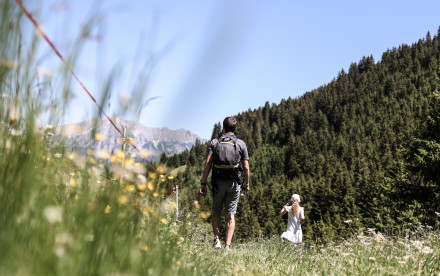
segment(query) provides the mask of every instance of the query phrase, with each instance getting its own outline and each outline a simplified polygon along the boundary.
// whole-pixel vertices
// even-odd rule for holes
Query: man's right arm
[[[200,193],[202,196],[206,196],[206,192],[207,190],[206,185],[207,179],[212,167],[212,163],[213,159],[212,160],[212,155],[209,155],[206,160],[205,163],[202,178],[201,180]]]

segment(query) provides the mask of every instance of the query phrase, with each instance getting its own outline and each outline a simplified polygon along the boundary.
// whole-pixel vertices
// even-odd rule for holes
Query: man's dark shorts
[[[225,209],[227,214],[236,214],[238,204],[240,195],[241,188],[239,183],[235,180],[226,179],[228,180],[215,180],[216,184],[213,183],[212,191],[213,203],[212,208],[213,212],[220,213]]]

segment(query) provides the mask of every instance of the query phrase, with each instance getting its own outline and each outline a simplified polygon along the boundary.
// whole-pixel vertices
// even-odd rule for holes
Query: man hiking
[[[249,192],[249,179],[250,173],[248,160],[249,156],[246,144],[235,136],[237,122],[234,117],[226,117],[223,122],[223,132],[220,138],[211,140],[208,150],[208,155],[205,164],[201,181],[200,192],[201,196],[206,196],[207,189],[206,184],[209,173],[212,168],[212,175],[211,175],[213,204],[212,205],[212,224],[214,236],[214,248],[222,248],[219,238],[222,212],[225,207],[226,214],[225,218],[226,222],[226,243],[225,248],[230,249],[232,239],[235,227],[235,216],[240,195],[241,188],[242,188]],[[241,182],[242,172],[244,172],[244,182],[243,187],[241,187]],[[243,168],[239,167],[241,161]]]

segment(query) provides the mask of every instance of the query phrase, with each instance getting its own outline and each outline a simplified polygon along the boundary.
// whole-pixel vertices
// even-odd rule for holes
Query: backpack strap
[[[239,167],[239,164],[233,165],[220,165],[214,164],[214,166],[215,168],[226,169],[236,168]]]

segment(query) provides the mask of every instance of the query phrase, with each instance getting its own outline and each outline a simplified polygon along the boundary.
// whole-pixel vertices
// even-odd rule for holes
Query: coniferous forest
[[[432,37],[430,33],[412,45],[402,45],[384,52],[380,61],[376,62],[372,56],[363,57],[358,63],[351,63],[348,72],[342,70],[331,82],[305,94],[301,97],[284,99],[278,104],[265,103],[262,107],[236,114],[238,121],[237,136],[246,142],[250,153],[251,187],[249,194],[241,197],[237,214],[235,239],[243,239],[277,235],[285,230],[287,218],[279,217],[279,211],[294,192],[301,195],[301,204],[305,209],[306,219],[303,223],[304,240],[311,242],[321,242],[349,236],[368,227],[391,235],[420,224],[435,227],[439,227],[440,192],[440,28],[438,34]],[[162,156],[162,161],[175,168],[186,165],[186,169],[177,175],[180,186],[181,220],[185,220],[185,214],[190,211],[196,199],[206,210],[210,210],[210,197],[202,198],[197,194],[208,144],[198,142],[191,150],[170,157]],[[217,137],[221,130],[221,123],[213,126],[212,138]]]

